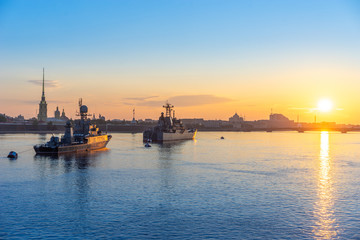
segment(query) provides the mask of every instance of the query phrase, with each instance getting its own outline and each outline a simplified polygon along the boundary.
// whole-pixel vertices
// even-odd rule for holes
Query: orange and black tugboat
[[[65,134],[59,140],[59,137],[52,136],[49,142],[42,144],[35,145],[34,148],[36,154],[54,154],[71,153],[87,151],[105,148],[112,136],[107,134],[103,134],[95,125],[90,124],[90,119],[88,119],[88,109],[86,105],[82,105],[82,100],[79,101],[80,110],[79,114],[81,118],[75,121],[75,126],[74,130],[70,121],[67,122],[65,126]]]

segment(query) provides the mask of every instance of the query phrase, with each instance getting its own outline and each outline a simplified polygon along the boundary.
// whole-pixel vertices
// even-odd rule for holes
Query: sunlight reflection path
[[[317,190],[318,192],[318,198],[316,202],[314,207],[315,223],[314,229],[315,239],[331,239],[336,238],[337,234],[337,230],[336,221],[333,208],[334,204],[333,197],[333,190],[332,168],[331,159],[329,155],[329,134],[326,130],[321,133],[320,149],[319,160],[319,169]]]

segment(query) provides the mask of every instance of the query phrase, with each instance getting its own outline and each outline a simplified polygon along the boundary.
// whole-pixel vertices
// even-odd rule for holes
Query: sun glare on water
[[[317,105],[317,109],[322,112],[328,112],[332,110],[333,106],[333,104],[331,100],[327,99],[323,99],[319,100],[319,101]]]

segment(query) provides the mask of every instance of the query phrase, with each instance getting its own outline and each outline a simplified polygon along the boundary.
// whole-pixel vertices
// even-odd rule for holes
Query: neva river
[[[360,239],[360,133],[310,132],[303,133],[291,132],[253,132],[247,133],[199,132],[196,140],[160,145],[152,144],[152,148],[144,148],[141,134],[114,134],[107,150],[93,152],[88,154],[53,157],[35,156],[32,145],[48,140],[51,135],[24,134],[0,134],[0,239],[56,238],[83,239],[239,239]],[[18,160],[9,160],[5,157],[11,149],[20,153]]]

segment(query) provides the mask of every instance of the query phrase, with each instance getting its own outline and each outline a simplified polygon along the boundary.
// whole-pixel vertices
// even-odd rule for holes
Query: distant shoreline
[[[251,130],[233,129],[199,129],[198,132],[252,132],[270,132],[268,133],[275,132],[298,132],[298,130],[296,129],[273,129],[270,131],[266,129],[255,129]],[[0,135],[3,134],[63,134],[64,132],[65,131],[57,130],[44,130],[24,131],[9,130],[7,131],[0,131]],[[306,129],[308,130],[303,130],[303,132],[317,132],[321,131],[336,132],[360,132],[360,129],[349,129],[345,131],[341,129]],[[112,133],[142,133],[143,131],[144,130],[137,129],[129,130],[131,129],[128,129],[124,130],[116,130],[108,131],[107,133],[111,134]]]
[[[65,132],[63,131],[13,131],[9,130],[11,131],[0,131],[0,134],[60,134]]]
[[[319,131],[346,132],[360,132],[360,127],[328,127],[324,126],[308,127],[304,127],[300,128],[296,127],[282,127],[284,128],[277,127],[269,128],[263,127],[259,128],[249,127],[238,128],[230,127],[215,127],[193,126],[189,125],[188,127],[193,128],[197,128],[199,132],[273,132],[296,131],[302,132]],[[65,130],[64,125],[56,125],[40,124],[36,125],[24,124],[16,124],[9,123],[5,124],[0,124],[0,134],[18,134],[16,133],[24,134],[28,133],[39,134],[62,134]],[[156,125],[154,124],[99,124],[98,127],[102,132],[115,133],[141,133],[150,128]]]

